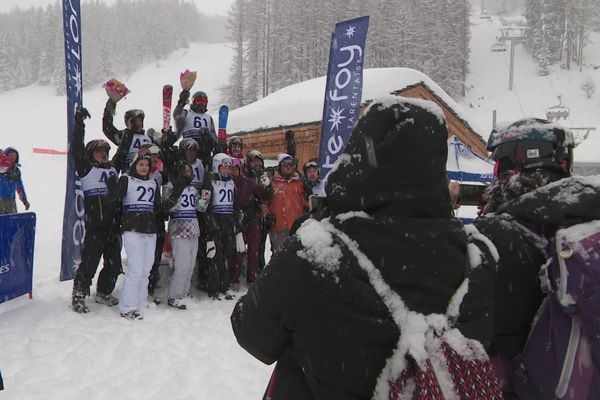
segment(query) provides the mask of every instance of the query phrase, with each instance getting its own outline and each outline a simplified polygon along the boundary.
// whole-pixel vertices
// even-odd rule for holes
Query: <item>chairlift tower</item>
[[[526,38],[528,28],[524,27],[509,27],[505,28],[499,28],[500,34],[498,41],[503,42],[510,41],[510,58],[509,81],[508,90],[512,91],[513,87],[514,67],[514,63],[515,45],[519,43]]]

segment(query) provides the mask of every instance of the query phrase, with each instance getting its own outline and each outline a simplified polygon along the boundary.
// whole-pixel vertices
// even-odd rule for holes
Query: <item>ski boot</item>
[[[106,306],[112,307],[118,304],[120,302],[117,298],[110,294],[106,295],[98,292],[96,292],[95,298],[95,302],[101,304],[108,305]]]
[[[73,290],[72,297],[72,310],[78,313],[88,313],[91,311],[90,310],[85,301],[85,293],[81,291],[77,290]]]
[[[137,310],[132,310],[126,313],[121,313],[121,316],[124,318],[131,320],[143,320],[143,315]]]
[[[173,307],[180,310],[186,310],[187,308],[187,306],[180,300],[182,299],[170,298],[168,300],[168,306]]]

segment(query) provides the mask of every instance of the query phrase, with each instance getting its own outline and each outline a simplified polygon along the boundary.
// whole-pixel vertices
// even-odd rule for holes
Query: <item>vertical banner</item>
[[[30,211],[25,213],[0,215],[0,303],[7,301],[32,292],[34,250],[36,215]]]
[[[369,15],[360,18],[344,21],[336,24],[335,31],[332,36],[326,84],[319,157],[320,157],[321,175],[326,177],[338,158],[342,153],[359,116],[362,94],[364,54],[366,38],[369,24]]]
[[[81,189],[81,183],[75,172],[73,155],[70,150],[73,138],[74,120],[75,109],[82,104],[82,49],[80,0],[63,0],[64,47],[65,51],[67,108],[67,124],[68,128],[67,139],[68,147],[65,204],[64,208],[60,281],[72,279],[81,261],[81,249],[85,235],[83,193]]]

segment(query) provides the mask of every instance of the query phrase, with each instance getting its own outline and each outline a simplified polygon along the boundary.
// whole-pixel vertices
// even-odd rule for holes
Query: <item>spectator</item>
[[[245,296],[238,301],[231,318],[233,330],[241,346],[263,363],[277,362],[267,394],[270,399],[381,399],[403,398],[391,386],[411,357],[416,356],[422,361],[426,332],[434,337],[431,326],[435,318],[447,318],[448,304],[465,282],[465,274],[469,273],[468,294],[453,307],[459,315],[457,326],[464,336],[489,344],[493,332],[492,309],[495,263],[488,246],[470,240],[476,233],[472,229],[469,234],[452,214],[446,175],[447,131],[441,110],[431,103],[395,97],[373,103],[358,122],[347,145],[338,169],[331,173],[327,187],[331,217],[323,221],[309,220],[277,252]],[[470,343],[455,329],[457,344]],[[448,394],[449,381],[439,398],[454,398]],[[468,389],[471,396],[478,398],[481,393]],[[412,317],[401,318],[397,315],[409,312]],[[407,354],[414,345],[415,353]]]
[[[17,212],[16,199],[16,193],[27,211],[30,207],[25,191],[21,176],[18,151],[12,147],[7,147],[0,155],[0,214],[9,214]]]
[[[292,157],[287,154],[280,154],[278,157],[278,164],[267,193],[269,211],[274,218],[274,223],[271,227],[269,234],[272,252],[276,252],[288,237],[295,221],[302,216],[307,205],[307,200],[308,194],[299,174],[295,169],[295,163]]]
[[[313,159],[306,162],[303,166],[303,179],[305,183],[311,189],[311,194],[321,197],[326,197],[325,189],[324,184],[320,176],[320,170],[318,160]]]

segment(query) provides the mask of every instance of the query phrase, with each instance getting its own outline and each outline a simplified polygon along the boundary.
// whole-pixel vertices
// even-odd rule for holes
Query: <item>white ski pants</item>
[[[192,275],[196,261],[199,240],[196,236],[192,238],[171,238],[173,262],[173,272],[170,279],[169,288],[169,298],[173,298],[180,299],[188,295],[190,288]]]
[[[151,234],[126,231],[123,236],[124,245],[127,255],[127,270],[125,277],[123,288],[119,301],[120,313],[126,313],[132,310],[140,310],[147,307],[148,286],[149,276],[154,260],[156,241],[156,234]]]

